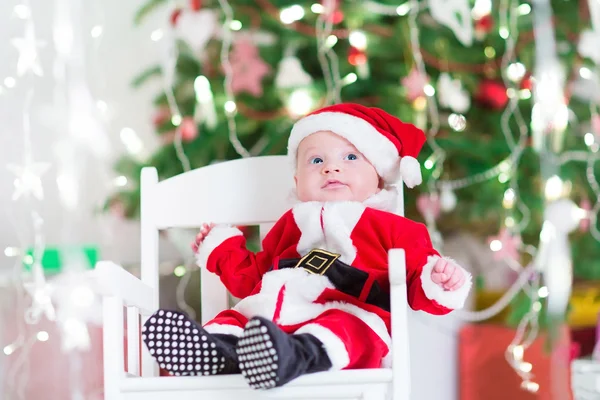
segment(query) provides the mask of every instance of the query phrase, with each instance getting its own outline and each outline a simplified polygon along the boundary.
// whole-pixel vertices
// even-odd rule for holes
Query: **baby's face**
[[[300,201],[357,201],[362,202],[379,191],[379,177],[375,169],[367,159],[347,140],[329,131],[319,131],[303,139],[299,145],[297,156],[297,166],[295,178],[297,195]]]

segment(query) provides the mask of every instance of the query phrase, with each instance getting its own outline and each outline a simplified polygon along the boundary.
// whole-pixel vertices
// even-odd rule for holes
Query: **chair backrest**
[[[187,172],[159,182],[155,168],[150,167],[142,169],[141,182],[141,256],[142,280],[155,289],[156,303],[158,305],[158,233],[160,229],[175,228],[195,228],[206,222],[244,226],[253,225],[260,225],[262,238],[275,221],[294,204],[290,195],[294,186],[292,166],[286,156],[262,156],[233,160],[211,165]],[[227,292],[217,276],[206,271],[201,270],[202,322],[206,322],[228,306]],[[403,215],[403,203],[401,195],[396,213]],[[399,182],[400,189],[403,183]]]

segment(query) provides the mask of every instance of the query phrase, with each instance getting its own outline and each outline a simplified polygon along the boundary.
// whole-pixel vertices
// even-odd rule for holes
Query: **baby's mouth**
[[[346,186],[345,184],[338,180],[327,180],[323,186],[321,187],[324,189],[332,189]]]

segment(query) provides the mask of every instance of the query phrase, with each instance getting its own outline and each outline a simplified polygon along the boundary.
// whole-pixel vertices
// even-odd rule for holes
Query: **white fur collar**
[[[401,201],[399,190],[396,186],[389,186],[383,189],[363,202],[364,205],[368,207],[384,211],[395,213],[398,211],[399,202]]]
[[[396,213],[398,209],[399,203],[401,200],[399,190],[396,186],[388,186],[365,200],[362,204],[367,207],[389,212]],[[302,204],[298,198],[295,189],[293,189],[290,194],[289,199],[294,205]],[[351,202],[339,202],[342,203],[353,203]],[[316,202],[305,202],[308,203],[318,203]]]
[[[363,214],[365,206],[358,202],[302,202],[293,207],[293,214],[296,224],[301,232],[301,237],[297,246],[297,251],[302,257],[314,248],[319,248],[340,254],[343,262],[351,264],[356,256],[356,249],[352,242],[351,234]]]

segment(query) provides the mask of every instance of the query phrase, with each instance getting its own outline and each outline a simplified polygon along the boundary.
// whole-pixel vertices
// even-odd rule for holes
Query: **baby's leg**
[[[249,385],[255,389],[279,387],[304,374],[330,370],[369,368],[380,368],[382,359],[388,352],[388,348],[384,341],[364,322],[356,316],[340,310],[330,309],[300,328],[290,335],[270,321],[259,317],[252,318],[247,324],[237,347],[241,371]]]
[[[239,373],[237,356],[235,349],[238,339],[247,320],[244,316],[232,310],[224,311],[203,327],[180,312],[163,310],[158,310],[143,326],[143,339],[150,352],[158,362],[162,368],[175,375],[209,375]]]

